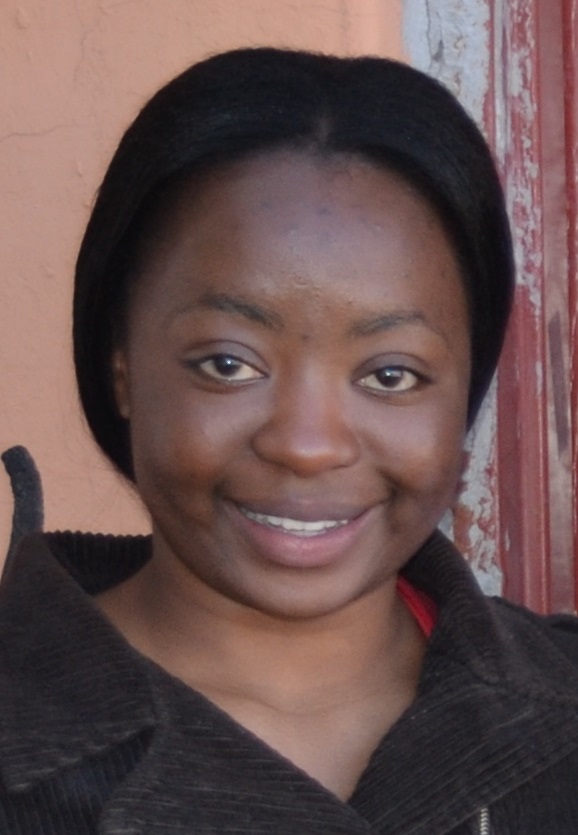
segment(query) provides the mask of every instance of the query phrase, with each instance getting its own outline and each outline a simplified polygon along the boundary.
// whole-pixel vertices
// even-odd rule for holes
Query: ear
[[[116,403],[119,414],[128,421],[130,418],[130,392],[129,367],[125,349],[117,348],[113,351],[112,358],[112,375],[113,389]]]

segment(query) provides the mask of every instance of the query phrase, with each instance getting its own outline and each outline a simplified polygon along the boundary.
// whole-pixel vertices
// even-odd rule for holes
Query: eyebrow
[[[353,337],[368,336],[383,331],[387,331],[403,325],[416,323],[421,324],[436,332],[438,332],[431,324],[422,312],[409,310],[411,311],[399,311],[370,317],[359,321],[352,326],[348,331],[348,335]]]
[[[177,315],[191,312],[199,309],[220,311],[235,314],[262,325],[268,329],[278,331],[283,329],[284,323],[281,316],[241,297],[222,293],[206,292],[195,303],[178,311]]]
[[[279,314],[247,300],[240,296],[235,296],[225,293],[206,292],[193,304],[178,311],[177,316],[200,309],[221,311],[241,316],[250,321],[255,322],[271,330],[280,331],[284,329],[285,323]],[[439,332],[420,311],[409,310],[386,313],[359,320],[348,329],[347,335],[355,338],[373,335],[382,331],[388,331],[407,324],[420,324],[437,333]]]

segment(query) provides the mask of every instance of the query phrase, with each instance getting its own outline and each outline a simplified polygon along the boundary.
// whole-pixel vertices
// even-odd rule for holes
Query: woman
[[[260,49],[225,53],[191,68],[152,98],[123,139],[101,188],[78,260],[74,312],[75,357],[80,393],[89,424],[101,448],[136,487],[151,515],[152,539],[60,533],[25,539],[2,586],[0,614],[3,626],[1,831],[12,833],[384,833],[575,833],[578,805],[573,786],[578,767],[578,646],[574,621],[550,622],[480,593],[465,563],[435,526],[453,500],[462,467],[464,438],[491,379],[501,346],[513,289],[512,247],[498,178],[482,136],[453,98],[434,81],[399,63]]]

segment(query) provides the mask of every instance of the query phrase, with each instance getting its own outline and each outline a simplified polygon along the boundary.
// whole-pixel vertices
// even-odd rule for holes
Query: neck
[[[218,701],[218,694],[250,698],[284,709],[299,711],[301,704],[311,711],[316,704],[327,706],[331,700],[344,701],[390,687],[415,690],[425,643],[412,617],[395,592],[395,578],[336,612],[317,617],[299,620],[276,618],[224,597],[194,577],[168,571],[153,558],[135,577],[100,597],[99,602],[104,612],[133,646],[175,676]]]

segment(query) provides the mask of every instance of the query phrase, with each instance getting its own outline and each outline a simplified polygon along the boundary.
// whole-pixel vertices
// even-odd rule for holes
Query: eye
[[[403,366],[385,366],[361,377],[357,382],[361,387],[377,393],[401,393],[413,390],[426,380],[423,376]]]
[[[244,383],[263,378],[265,375],[250,364],[232,355],[224,354],[218,354],[195,361],[189,365],[206,377],[219,381],[229,383]]]

